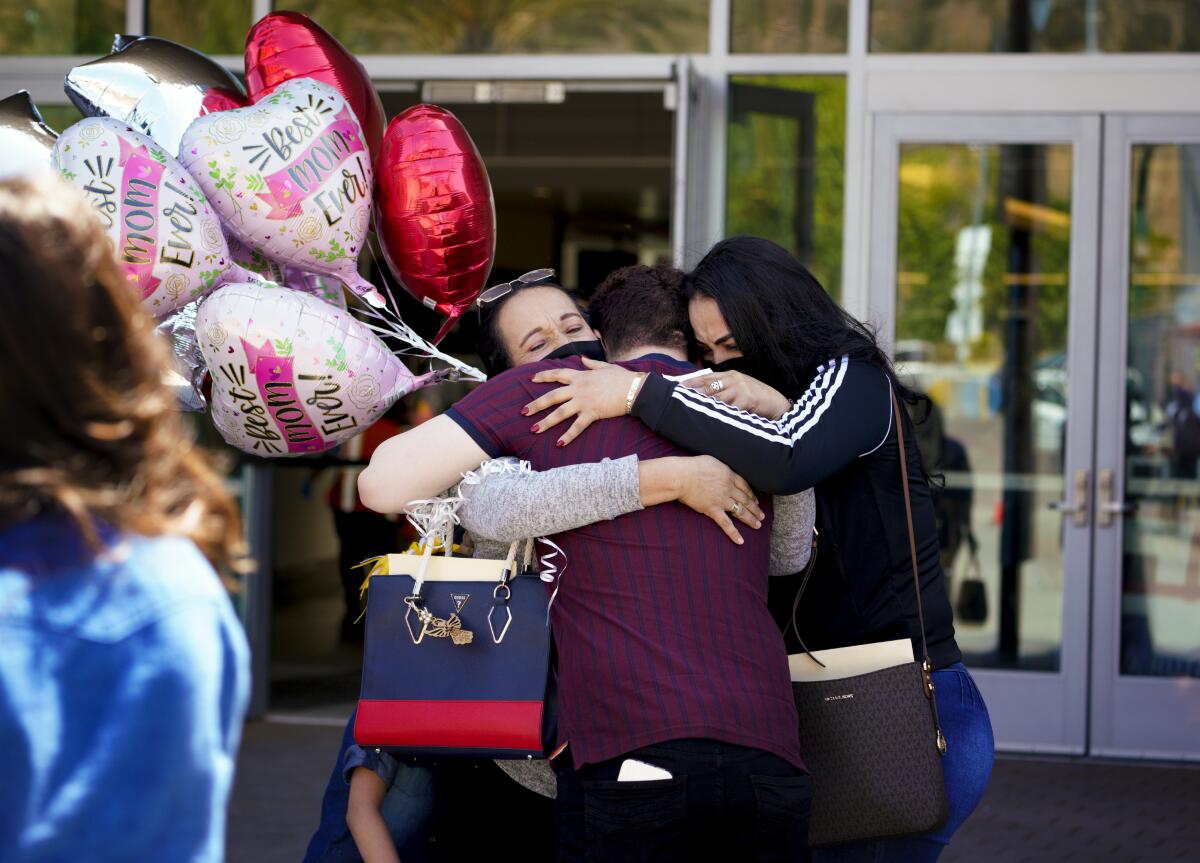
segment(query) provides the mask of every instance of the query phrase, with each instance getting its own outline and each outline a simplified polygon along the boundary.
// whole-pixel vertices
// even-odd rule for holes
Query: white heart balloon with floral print
[[[194,330],[213,382],[210,411],[215,426],[228,443],[248,453],[266,457],[285,457],[325,451],[361,433],[400,398],[419,388],[451,378],[450,368],[415,376],[378,336],[351,314],[316,297],[270,283],[225,286],[201,303]]]
[[[331,87],[313,79],[301,78],[285,82],[255,105],[206,115],[195,120],[182,137],[179,159],[196,177],[231,233],[275,261],[304,271],[337,277],[355,293],[380,308],[386,304],[371,284],[358,274],[357,264],[369,227],[372,204],[373,170],[361,127],[346,101]]]
[[[84,119],[62,132],[52,151],[52,161],[62,177],[83,192],[104,225],[129,282],[147,310],[156,317],[163,318],[227,281],[246,281],[248,274],[234,263],[216,212],[190,173],[162,147],[121,121],[100,117]]]

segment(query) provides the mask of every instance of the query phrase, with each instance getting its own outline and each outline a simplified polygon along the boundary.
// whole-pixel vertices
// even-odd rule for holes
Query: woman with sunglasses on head
[[[468,473],[457,491],[467,502],[458,515],[474,541],[475,557],[503,558],[513,541],[567,531],[675,499],[715,520],[733,542],[742,542],[730,516],[757,530],[764,516],[749,486],[728,468],[708,455],[640,461],[632,457],[533,473],[516,459],[495,459]],[[480,325],[479,353],[490,376],[549,357],[584,356],[604,358],[601,341],[572,295],[553,282],[555,272],[541,269],[483,291],[477,306]],[[438,855],[460,860],[484,852],[495,831],[482,824],[476,832],[456,830],[458,815],[465,809],[484,811],[497,829],[508,820],[528,824],[547,821],[537,843],[524,849],[531,859],[547,859],[552,831],[545,797],[553,796],[554,778],[546,762],[498,761],[496,765],[525,788],[517,789],[489,762],[440,763],[436,771],[437,802],[431,811]],[[418,801],[405,801],[400,781],[410,785],[416,771],[388,754],[351,744],[348,737],[339,761],[350,784],[347,825],[366,863],[389,860],[393,843],[404,843],[404,859],[421,859],[425,829]],[[809,555],[812,518],[811,494],[777,503],[777,527],[771,535],[772,572],[787,575],[804,567]],[[679,272],[665,268],[633,267],[613,275],[596,293],[600,304],[609,287],[628,292],[631,279],[676,318]],[[351,851],[342,840],[333,854],[310,849],[310,860],[346,859]],[[347,829],[328,817],[319,832],[328,835]],[[327,800],[345,793],[339,774],[327,792]]]
[[[817,849],[817,861],[889,863],[934,861],[981,798],[992,769],[993,739],[986,705],[960,658],[939,553],[933,501],[908,416],[896,400],[914,403],[922,399],[902,384],[869,329],[842,309],[790,253],[768,240],[739,236],[717,243],[683,282],[695,338],[716,372],[682,384],[587,360],[588,371],[556,370],[541,372],[534,380],[565,385],[526,406],[527,414],[555,408],[539,425],[540,433],[556,427],[565,446],[594,420],[630,412],[663,436],[692,451],[713,454],[760,489],[782,494],[815,487],[822,548],[798,614],[799,632],[811,647],[838,647],[908,636],[921,657],[922,631],[911,562],[896,420],[904,424],[913,524],[926,635],[941,724],[948,747],[942,764],[950,807],[949,822],[929,834]],[[574,418],[564,433],[560,423]]]
[[[722,463],[708,456],[641,461],[632,456],[618,460],[560,468],[540,473],[519,470],[513,459],[501,460],[474,475],[459,488],[467,503],[461,515],[468,532],[497,541],[506,549],[509,542],[528,536],[545,536],[616,517],[650,505],[676,500],[713,518],[734,543],[742,541],[733,522],[734,518],[757,530],[763,515],[748,484]],[[553,270],[539,270],[482,292],[479,303],[479,355],[490,376],[539,360],[579,356],[599,360],[604,358],[603,343],[574,297],[555,283]],[[772,535],[779,568],[802,567],[807,558],[812,498],[783,501],[779,530]],[[668,296],[673,305],[681,272],[663,267],[628,267],[613,273],[597,291],[599,303],[610,289],[632,296],[630,289],[647,291],[648,304]],[[799,566],[794,566],[797,552],[802,556]]]

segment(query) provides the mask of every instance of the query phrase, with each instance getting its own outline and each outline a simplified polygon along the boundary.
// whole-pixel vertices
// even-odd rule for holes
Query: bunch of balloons
[[[47,126],[24,90],[0,102],[0,140],[8,173],[50,167],[87,197],[107,232],[130,286],[170,339],[183,407],[204,409],[197,383],[205,368],[212,379],[211,417],[226,441],[253,455],[284,456],[323,451],[358,433],[412,390],[455,376],[482,380],[484,375],[434,347],[481,291],[493,264],[496,228],[491,187],[482,160],[464,127],[448,110],[419,104],[386,123],[382,103],[362,64],[313,20],[285,10],[261,18],[246,35],[245,86],[230,71],[190,48],[157,37],[116,37],[111,54],[70,70],[65,93],[86,118],[58,134]],[[373,227],[391,274],[415,297],[447,318],[431,344],[401,321],[394,299],[360,274],[359,261]],[[401,351],[441,360],[447,368],[418,377],[411,374],[383,338],[401,341]],[[343,285],[362,301],[356,318],[346,308]]]

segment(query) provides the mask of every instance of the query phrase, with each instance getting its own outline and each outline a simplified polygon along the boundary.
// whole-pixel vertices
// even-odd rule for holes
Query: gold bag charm
[[[427,633],[435,637],[449,637],[454,645],[469,645],[473,640],[473,632],[462,627],[461,621],[457,614],[452,613],[448,618],[444,619],[434,617],[430,614],[431,620],[427,627]]]
[[[474,636],[473,631],[463,628],[461,620],[456,613],[450,614],[448,618],[437,618],[426,608],[417,604],[417,597],[409,597],[405,600],[411,611],[415,611],[422,626],[420,636],[413,639],[414,644],[419,644],[427,635],[438,638],[449,637],[454,645],[466,645],[472,643]]]

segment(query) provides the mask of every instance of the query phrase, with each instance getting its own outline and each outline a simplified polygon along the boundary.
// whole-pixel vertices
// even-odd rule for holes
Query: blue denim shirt
[[[0,533],[0,861],[222,861],[226,808],[248,692],[248,647],[226,592],[193,543],[182,539],[103,536],[108,552],[97,558],[67,519],[42,516]]]

